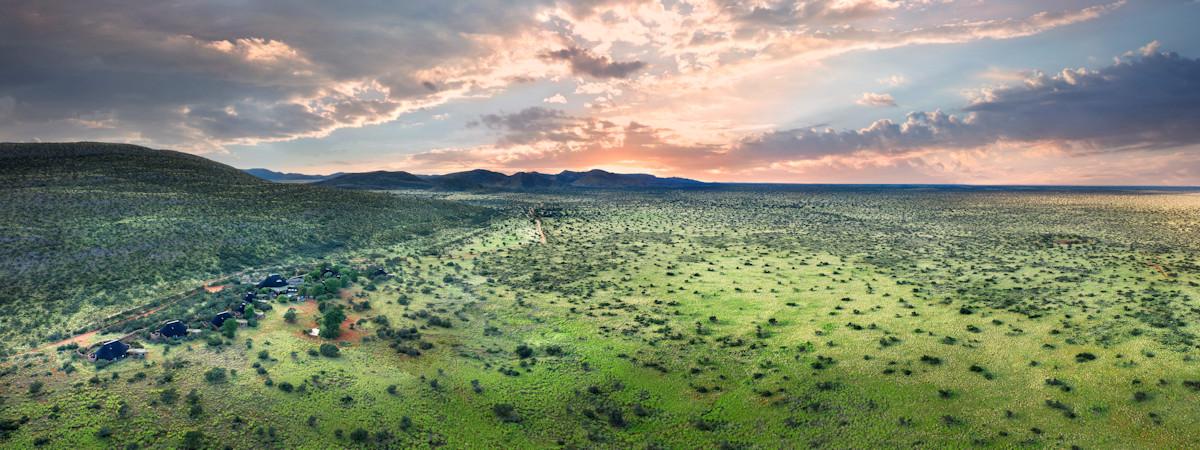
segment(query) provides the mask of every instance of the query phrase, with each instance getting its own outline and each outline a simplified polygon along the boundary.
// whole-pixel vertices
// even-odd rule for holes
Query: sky
[[[0,0],[0,141],[98,141],[125,142],[198,154],[236,167],[310,173],[400,170],[424,174],[483,168],[504,172],[602,169],[719,181],[822,183],[886,183],[1200,185],[1200,0],[556,0],[264,1]]]

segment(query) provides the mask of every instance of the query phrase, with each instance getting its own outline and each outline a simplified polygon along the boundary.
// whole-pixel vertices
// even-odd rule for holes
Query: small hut
[[[225,321],[234,317],[233,313],[229,311],[224,311],[219,313],[212,318],[210,322],[214,328],[219,328],[223,325]]]
[[[151,338],[158,339],[180,338],[186,336],[188,333],[188,329],[183,323],[178,320],[170,320],[163,323],[158,330],[151,334]]]
[[[117,340],[111,340],[104,343],[94,352],[89,355],[89,360],[93,361],[100,360],[112,361],[124,358],[129,350],[129,345]]]

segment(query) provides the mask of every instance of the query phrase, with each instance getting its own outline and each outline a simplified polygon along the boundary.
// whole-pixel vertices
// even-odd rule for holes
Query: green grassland
[[[492,210],[490,222],[462,221],[404,239],[327,252],[326,260],[280,262],[271,268],[292,275],[330,264],[356,268],[385,267],[392,277],[357,280],[344,291],[305,302],[274,302],[263,318],[227,339],[214,331],[169,345],[140,339],[150,356],[95,367],[66,348],[8,357],[0,381],[0,445],[15,448],[175,448],[193,444],[208,448],[870,448],[1187,448],[1200,440],[1200,372],[1196,336],[1200,331],[1199,196],[1188,193],[832,187],[733,187],[688,191],[603,191],[565,194],[393,193],[405,202],[436,202]],[[201,293],[107,334],[113,336],[173,317],[197,323],[236,300],[244,286],[215,293]],[[305,335],[325,311],[341,307],[350,320],[332,341]],[[548,241],[540,244],[529,208],[538,213]],[[313,353],[323,342],[339,346],[336,358]],[[295,324],[283,319],[289,307],[297,311]],[[266,270],[248,265],[242,269],[261,277]]]

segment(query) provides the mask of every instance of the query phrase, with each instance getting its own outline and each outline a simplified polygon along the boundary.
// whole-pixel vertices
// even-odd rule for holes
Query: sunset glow
[[[1120,0],[1015,1],[951,0],[649,0],[388,2],[347,7],[336,3],[219,6],[194,2],[11,2],[0,24],[0,141],[116,141],[197,153],[234,166],[314,173],[386,170],[432,173],[481,168],[507,172],[598,168],[718,181],[833,183],[1109,184],[1200,185],[1200,40],[1194,24],[1200,17],[1200,3]]]

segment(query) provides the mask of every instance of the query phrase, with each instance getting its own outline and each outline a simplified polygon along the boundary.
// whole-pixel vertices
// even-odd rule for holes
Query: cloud
[[[559,110],[540,107],[530,107],[515,113],[490,114],[480,117],[479,124],[502,133],[496,145],[507,146],[524,145],[538,143],[573,144],[604,140],[608,132],[616,125],[610,122],[593,118],[570,116]]]
[[[573,73],[602,79],[609,78],[627,78],[645,67],[646,63],[639,61],[617,62],[606,56],[596,55],[589,50],[577,47],[570,47],[563,49],[545,53],[544,57],[549,60],[566,61],[569,65]]]
[[[16,109],[16,102],[14,98],[9,96],[0,97],[0,119],[5,119],[12,115],[14,110]]]
[[[190,1],[160,8],[129,0],[74,2],[51,0],[43,2],[1,1],[0,40],[0,98],[12,98],[19,106],[0,125],[0,140],[100,138],[201,152],[224,150],[225,146],[326,136],[335,129],[390,122],[407,112],[469,96],[486,95],[516,80],[513,72],[542,77],[536,52],[543,46],[535,14],[546,5],[538,1],[506,2],[501,1],[363,4],[348,7],[319,2],[302,7],[263,4],[223,5]],[[109,127],[84,126],[95,116],[109,117]],[[485,12],[478,15],[459,14],[466,4]]]
[[[895,107],[897,105],[893,97],[887,93],[878,93],[864,92],[856,102],[859,105],[875,107]]]
[[[218,40],[205,43],[204,45],[215,50],[238,57],[247,61],[264,64],[269,64],[289,61],[304,64],[310,63],[300,55],[298,51],[284,42],[260,38],[238,38],[231,40]]]
[[[714,162],[722,150],[721,146],[711,145],[679,144],[670,131],[632,122],[621,125],[607,121],[569,116],[559,112],[533,108],[516,113],[491,116],[486,122],[492,128],[505,131],[495,144],[463,149],[442,149],[410,155],[400,167],[413,170],[423,170],[437,172],[482,167],[512,170],[534,170],[549,171],[565,168],[620,167],[626,164],[642,169],[666,168],[699,170]]]
[[[887,178],[900,175],[957,182],[964,179],[1039,182],[1074,180],[1080,182],[1110,182],[1122,178],[1114,169],[1124,155],[1155,161],[1140,166],[1139,179],[1179,182],[1200,173],[1200,157],[1191,158],[1196,164],[1156,179],[1150,168],[1163,167],[1168,156],[1200,145],[1200,60],[1159,52],[1127,57],[1099,69],[1066,69],[1054,74],[1031,72],[1019,84],[983,90],[955,115],[941,110],[908,113],[903,121],[878,120],[861,129],[840,130],[811,127],[754,133],[726,143],[693,142],[668,129],[633,121],[619,122],[570,115],[561,111],[536,107],[513,113],[482,116],[480,124],[500,133],[494,144],[468,149],[445,149],[412,157],[411,163],[428,168],[447,161],[472,161],[498,168],[580,168],[619,164],[681,174],[817,173],[821,170],[839,170],[897,181],[911,178]],[[1096,172],[1052,169],[1063,164],[1090,168]]]
[[[749,23],[777,26],[791,26],[819,21],[846,21],[878,16],[909,5],[913,2],[889,0],[785,0],[772,4],[756,3],[748,6],[736,1],[728,2],[727,8],[731,10],[742,10],[735,16],[738,21]]]
[[[563,104],[567,103],[567,99],[561,94],[556,94],[550,97],[543,99],[543,103],[556,104]]]
[[[800,129],[771,132],[743,140],[738,150],[756,158],[781,159],[801,159],[860,151],[892,153],[928,148],[971,148],[1003,141],[1030,142],[1048,141],[1057,142],[1077,153],[1139,149],[1167,149],[1200,143],[1200,87],[1200,59],[1185,58],[1173,53],[1152,53],[1118,62],[1098,70],[1066,69],[1051,75],[1035,71],[1020,84],[996,89],[982,90],[974,101],[963,108],[965,115],[955,116],[938,111],[910,113],[902,124],[882,119],[861,130]]]
[[[897,87],[906,84],[908,80],[906,77],[900,74],[895,74],[884,78],[877,80],[880,84],[891,87]]]
[[[199,152],[224,152],[231,146],[325,137],[339,129],[389,123],[409,113],[449,102],[487,98],[523,82],[558,80],[568,71],[580,78],[576,93],[586,93],[593,118],[580,125],[651,123],[669,114],[699,130],[722,129],[707,121],[681,117],[689,111],[716,111],[722,124],[736,83],[753,76],[846,53],[929,43],[948,43],[1023,36],[1090,19],[1118,7],[1121,3],[1013,18],[999,17],[1027,7],[979,12],[980,20],[963,8],[945,14],[926,11],[927,1],[846,0],[669,2],[646,0],[447,0],[435,2],[386,2],[345,5],[317,1],[302,6],[250,3],[181,2],[155,8],[133,0],[37,1],[0,0],[0,61],[0,140],[114,140]],[[558,104],[558,95],[547,98],[544,104]]]

